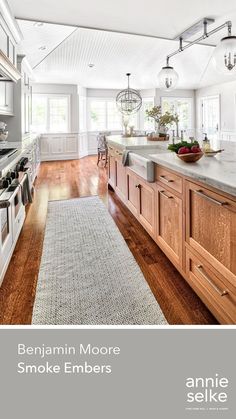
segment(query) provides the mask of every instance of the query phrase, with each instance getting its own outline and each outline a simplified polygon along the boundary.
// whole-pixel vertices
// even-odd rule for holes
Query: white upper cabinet
[[[17,22],[10,10],[6,11],[6,6],[0,2],[0,49],[3,53],[16,68],[16,46],[22,39],[22,35]]]
[[[14,83],[12,82],[8,82],[0,81],[0,115],[10,115],[10,116],[14,114],[13,101],[13,97],[14,91],[13,93],[14,87]]]
[[[3,26],[1,22],[1,16],[0,18],[0,48],[3,53],[7,56],[8,56],[8,39],[9,37]]]

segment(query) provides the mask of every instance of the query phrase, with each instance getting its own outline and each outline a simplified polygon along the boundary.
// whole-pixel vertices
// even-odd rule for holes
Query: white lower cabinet
[[[42,135],[40,139],[40,146],[41,160],[43,161],[62,160],[77,159],[79,155],[78,142],[79,142],[77,134],[48,134],[46,135]]]
[[[0,286],[5,272],[5,267],[7,263],[13,244],[13,237],[12,220],[11,207],[7,207],[5,208],[1,208],[0,211]]]
[[[9,205],[4,208],[0,208],[0,287],[6,271],[12,255],[25,219],[25,208],[22,203],[22,198],[21,187],[19,186],[11,196],[9,199],[6,196],[5,200]],[[4,200],[2,199],[1,203],[3,204]]]

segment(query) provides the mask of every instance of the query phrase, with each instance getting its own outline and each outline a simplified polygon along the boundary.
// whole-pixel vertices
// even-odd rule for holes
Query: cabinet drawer
[[[183,190],[183,182],[182,177],[175,174],[167,169],[163,168],[164,167],[157,166],[156,169],[156,181],[157,181],[166,186],[176,191],[181,194]]]
[[[192,287],[221,323],[226,324],[236,324],[236,288],[217,272],[210,269],[208,264],[200,257],[195,256],[190,250],[186,250],[186,270],[189,283]]]

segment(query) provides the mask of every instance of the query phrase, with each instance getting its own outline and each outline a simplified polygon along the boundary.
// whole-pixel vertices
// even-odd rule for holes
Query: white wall
[[[220,131],[232,131],[236,132],[236,81],[232,81],[234,82],[229,82],[215,85],[203,88],[196,90],[196,99],[197,121],[197,128],[199,129],[201,128],[200,107],[200,101],[201,97],[215,95],[220,95],[220,101],[221,105],[220,114]]]
[[[78,86],[76,85],[60,84],[41,84],[37,83],[33,85],[33,94],[41,93],[42,94],[63,94],[70,95],[71,97],[71,132],[74,133],[78,133],[79,127],[78,99]]]

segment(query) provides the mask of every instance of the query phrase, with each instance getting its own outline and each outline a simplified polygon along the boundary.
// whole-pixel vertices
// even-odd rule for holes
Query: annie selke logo
[[[217,410],[224,411],[228,410],[228,401],[229,379],[216,373],[213,377],[187,377],[185,381],[186,395],[186,410],[197,410],[201,411],[212,410]]]

